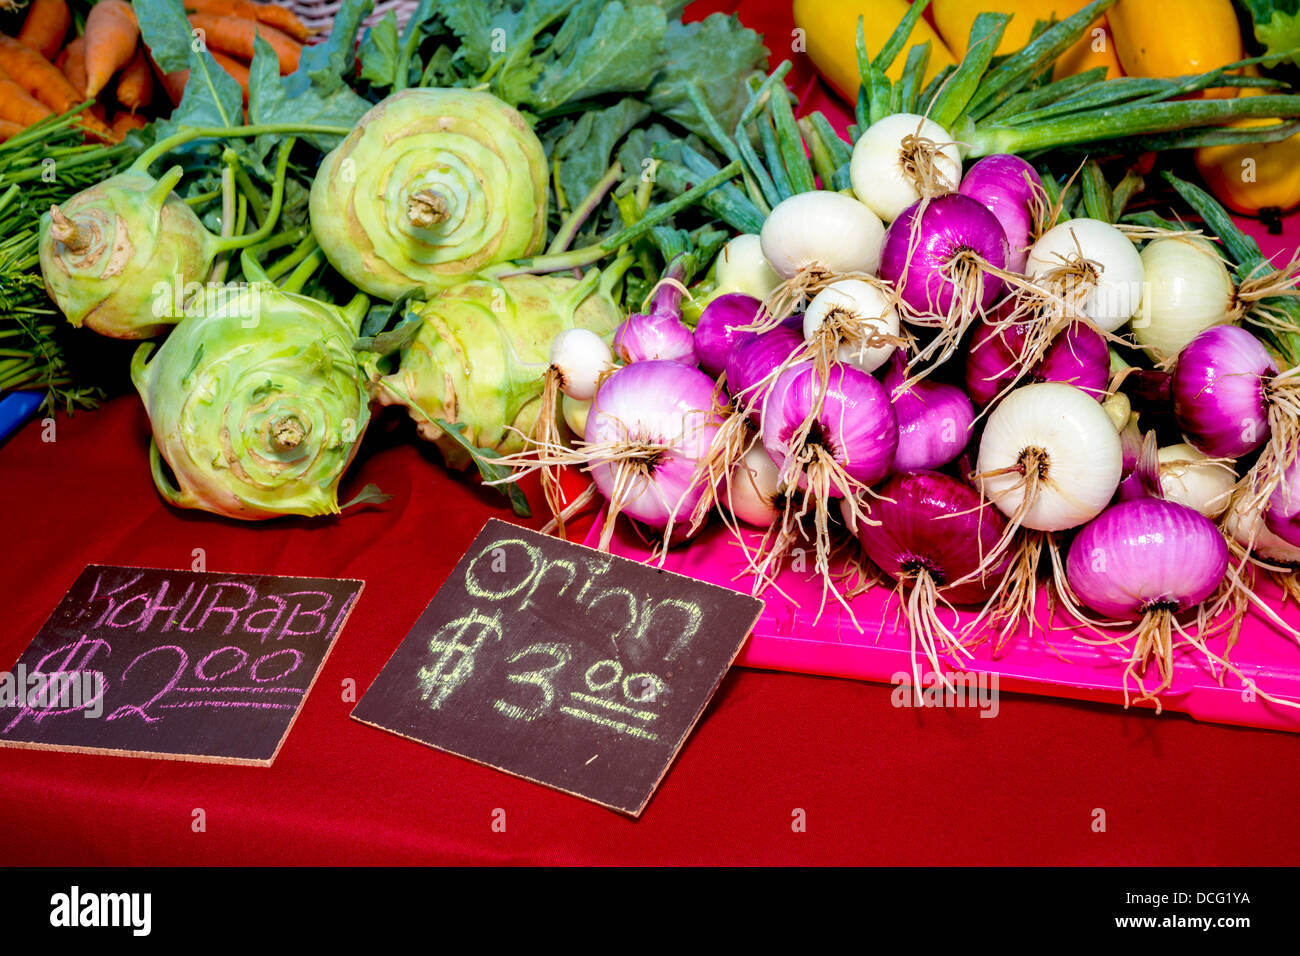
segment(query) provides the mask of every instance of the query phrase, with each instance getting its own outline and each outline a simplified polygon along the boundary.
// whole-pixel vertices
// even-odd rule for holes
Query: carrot
[[[28,94],[22,87],[10,80],[0,80],[0,118],[14,122],[26,127],[53,114],[51,109]]]
[[[119,78],[115,93],[118,102],[133,112],[151,104],[153,96],[153,84],[149,62],[145,56],[143,44],[140,44]]]
[[[71,15],[65,0],[33,0],[17,38],[21,42],[29,47],[38,51],[47,59],[52,59],[59,49],[71,23]]]
[[[184,6],[187,11],[192,12],[219,15],[231,15],[250,20],[255,20],[277,29],[299,42],[305,42],[311,36],[311,32],[291,10],[278,4],[258,3],[251,0],[185,0]]]
[[[84,31],[87,81],[86,94],[93,98],[107,85],[113,74],[127,65],[134,54],[139,34],[138,24],[133,10],[125,0],[101,0],[90,9]]]
[[[254,54],[254,36],[260,35],[271,44],[278,58],[280,73],[284,75],[296,71],[302,47],[297,41],[272,27],[233,16],[204,14],[190,15],[190,23],[194,28],[202,31],[207,46],[211,49],[236,56],[246,61],[251,61]]]
[[[83,99],[86,83],[84,37],[77,37],[66,46],[63,52],[65,55],[60,68],[74,88]]]
[[[236,59],[213,49],[211,53],[215,60],[225,71],[239,83],[242,91],[244,104],[247,105],[249,96],[249,83],[250,71],[248,65]]]
[[[130,130],[141,129],[145,127],[148,121],[143,117],[133,112],[123,110],[115,114],[112,125],[112,131],[115,137],[119,140],[123,139]]]
[[[6,120],[0,120],[0,142],[7,140],[22,131],[23,127],[19,124]]]
[[[57,113],[63,113],[78,105],[84,98],[61,71],[38,53],[8,36],[0,34],[0,67],[24,90]],[[100,118],[87,112],[82,112],[79,123],[87,132],[101,139],[111,139],[111,131]]]

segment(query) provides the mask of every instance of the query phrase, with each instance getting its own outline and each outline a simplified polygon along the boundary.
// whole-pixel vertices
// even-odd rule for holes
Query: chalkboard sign
[[[352,713],[358,720],[457,755],[577,795],[630,815],[639,815],[735,657],[762,609],[762,602],[745,595],[490,519]]]
[[[270,766],[360,592],[362,581],[201,572],[91,565],[85,569],[15,665],[0,676],[0,745]]]

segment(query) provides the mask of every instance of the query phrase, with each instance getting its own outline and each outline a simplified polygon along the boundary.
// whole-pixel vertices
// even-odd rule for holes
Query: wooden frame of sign
[[[363,581],[88,565],[11,669],[0,678],[0,746],[222,763],[271,766],[363,588]]]
[[[578,796],[634,817],[641,813],[739,651],[762,609],[762,602],[741,593],[490,519],[352,712],[357,720],[461,757]]]

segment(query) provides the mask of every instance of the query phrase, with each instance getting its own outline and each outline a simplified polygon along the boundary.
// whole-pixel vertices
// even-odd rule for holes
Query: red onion
[[[1055,381],[1073,385],[1103,401],[1109,380],[1109,352],[1104,336],[1084,323],[1073,323],[1054,339],[1041,358],[1022,374],[1023,366],[1020,357],[1025,352],[1027,332],[1023,326],[1014,324],[998,327],[981,321],[972,335],[967,359],[965,380],[968,395],[981,407],[990,403],[1018,378],[1024,383]]]
[[[898,443],[892,466],[894,473],[926,470],[937,468],[955,459],[970,441],[974,419],[974,408],[961,388],[925,379],[916,382],[906,389],[902,388],[907,379],[902,358],[895,352],[884,378],[884,386],[892,400],[898,424]]]
[[[958,193],[974,199],[990,210],[1001,224],[1009,244],[1007,267],[1013,272],[1023,272],[1033,238],[1034,208],[1042,194],[1042,180],[1032,165],[1013,155],[999,154],[984,157],[966,171],[958,188]]]
[[[952,315],[955,305],[965,313],[990,307],[1004,288],[1003,280],[983,270],[982,263],[1001,269],[1007,266],[1009,248],[1006,235],[995,214],[975,200],[959,194],[949,194],[911,205],[886,231],[879,275],[895,284],[903,301],[919,313],[942,316]],[[917,214],[924,203],[919,226],[913,227]]]
[[[1265,514],[1265,522],[1268,529],[1288,544],[1300,548],[1300,457],[1292,461],[1283,471],[1279,482],[1269,499]]]
[[[897,421],[884,387],[871,376],[851,366],[835,365],[827,383],[819,382],[812,362],[799,362],[780,374],[776,382],[761,425],[763,443],[787,483],[797,474],[800,489],[809,488],[807,470],[823,455],[834,461],[851,480],[869,486],[887,475],[898,443]],[[851,490],[832,483],[825,493],[833,498]],[[818,396],[822,396],[820,408],[816,408]]]
[[[754,323],[762,304],[754,297],[741,293],[728,293],[712,299],[701,313],[694,332],[694,349],[702,369],[715,378],[725,370],[730,356],[741,346],[756,337],[753,331],[740,331],[740,328]]]
[[[774,372],[804,341],[802,334],[784,326],[779,326],[773,330],[760,334],[741,345],[731,353],[726,362],[726,377],[728,391],[739,404],[761,410],[771,389],[771,384],[761,388],[757,387]]]
[[[657,529],[664,529],[689,515],[705,491],[696,478],[697,463],[706,453],[721,421],[713,381],[699,369],[675,362],[650,360],[622,366],[600,384],[587,419],[585,436],[591,455],[591,475],[598,490],[611,502],[610,526],[618,512],[626,514]],[[624,454],[638,446],[644,446],[643,454]]]
[[[686,276],[686,257],[678,256],[669,266],[655,292],[649,313],[632,314],[615,332],[613,340],[614,351],[624,363],[658,360],[676,361],[688,365],[696,365],[697,359],[693,333],[682,321],[680,304],[684,288],[683,281]]]
[[[1172,379],[1175,416],[1179,427],[1192,445],[1211,457],[1237,458],[1258,448],[1267,441],[1271,434],[1267,386],[1278,373],[1278,368],[1261,343],[1249,332],[1237,326],[1219,325],[1201,332],[1179,355]]]

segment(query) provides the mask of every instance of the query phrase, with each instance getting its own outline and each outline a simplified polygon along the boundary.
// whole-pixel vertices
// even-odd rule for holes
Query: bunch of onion
[[[981,604],[992,596],[1007,565],[1007,557],[990,565],[985,560],[1004,531],[1006,522],[969,484],[933,470],[897,473],[879,488],[879,500],[872,510],[873,522],[856,522],[856,537],[873,563],[894,580],[911,641],[913,685],[918,695],[922,686],[918,650],[924,654],[934,672],[942,676],[941,657],[947,654],[959,662],[973,657],[971,650],[980,640],[958,635],[956,605]],[[855,507],[848,498],[841,504],[846,522],[853,523]],[[943,608],[952,611],[953,624],[944,621]]]

